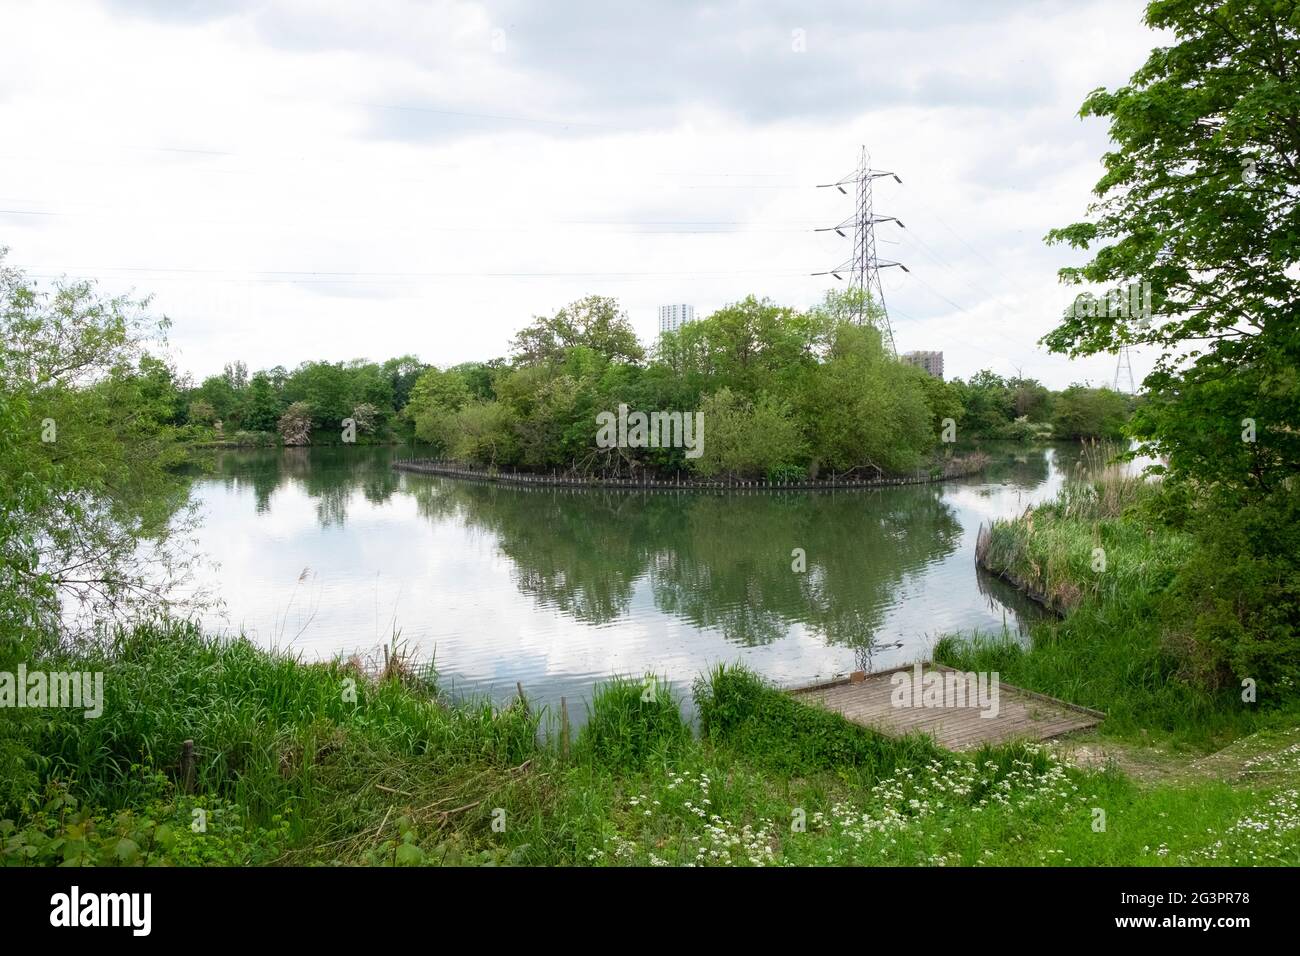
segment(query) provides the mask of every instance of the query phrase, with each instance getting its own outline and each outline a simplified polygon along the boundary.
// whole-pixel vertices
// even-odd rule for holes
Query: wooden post
[[[566,697],[562,696],[560,702],[561,730],[561,744],[563,757],[567,760],[570,752],[570,736]]]
[[[194,744],[192,738],[183,742],[180,762],[182,786],[185,793],[193,793],[195,767]]]
[[[518,697],[523,706],[525,713],[528,711],[528,702],[523,690],[521,681],[517,681],[517,687]]]

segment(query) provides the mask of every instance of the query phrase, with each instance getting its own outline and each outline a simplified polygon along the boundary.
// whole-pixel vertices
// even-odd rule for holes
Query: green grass
[[[1015,519],[994,522],[988,531],[987,545],[981,552],[981,565],[1016,584],[1060,613],[1068,613],[1088,602],[1123,602],[1164,591],[1195,545],[1189,536],[1162,529],[1157,531],[1133,516],[1157,491],[1156,487],[1121,478],[1066,485],[1058,499],[1041,505]]]
[[[682,719],[680,703],[661,679],[649,674],[642,682],[617,677],[597,687],[589,711],[588,719],[579,736],[575,750],[579,759],[591,764],[615,770],[631,770],[652,763],[663,764],[680,754],[690,740],[690,731]]]
[[[190,625],[140,627],[99,651],[49,662],[50,669],[105,670],[104,715],[91,721],[61,712],[35,730],[34,749],[46,779],[68,781],[83,802],[112,811],[140,805],[156,794],[150,770],[177,778],[183,742],[194,740],[196,790],[230,799],[261,825],[277,814],[287,815],[294,839],[307,839],[310,831],[346,829],[348,808],[365,807],[366,791],[418,768],[429,792],[457,793],[468,767],[483,773],[520,764],[533,752],[538,717],[517,707],[496,711],[485,702],[448,709],[417,686],[393,678],[375,684],[353,666],[338,663],[310,665],[262,651],[243,639],[225,642],[207,638]]]
[[[1300,717],[1300,702],[1294,697],[1245,702],[1239,686],[1207,687],[1188,680],[1184,644],[1169,640],[1168,602],[1161,598],[1197,546],[1192,536],[1171,530],[1148,517],[1160,488],[1114,472],[1098,480],[1068,483],[1057,500],[1038,506],[1018,518],[993,524],[980,563],[1025,588],[1065,616],[1036,623],[1028,649],[1006,635],[947,635],[934,648],[934,659],[965,670],[997,671],[1004,681],[1107,712],[1102,734],[1141,743],[1159,743],[1206,752],[1264,727],[1293,725]]]
[[[709,741],[738,755],[753,765],[785,775],[812,773],[825,770],[849,771],[866,784],[903,766],[921,765],[941,753],[927,736],[896,740],[853,724],[830,712],[806,706],[790,696],[767,685],[742,666],[721,666],[696,682],[695,696],[699,709],[702,733]]]
[[[659,681],[612,681],[597,691],[570,758],[536,732],[543,716],[520,701],[498,710],[482,702],[452,706],[438,698],[434,684],[393,667],[379,683],[342,663],[312,665],[267,653],[243,641],[217,642],[187,625],[139,629],[100,652],[61,661],[81,669],[105,668],[108,697],[103,716],[93,721],[62,711],[12,725],[39,782],[20,804],[0,808],[0,863],[244,863],[644,865],[983,865],[1297,862],[1296,760],[1287,737],[1264,746],[1284,767],[1255,786],[1205,780],[1178,787],[1140,787],[1114,770],[1084,771],[1064,766],[1042,746],[1011,745],[955,756],[922,739],[890,739],[798,702],[740,667],[721,667],[694,687],[702,731],[694,736],[681,720],[679,703]],[[179,753],[189,738],[199,754],[194,794],[181,793]],[[208,812],[206,832],[190,828],[196,809]],[[1097,808],[1106,812],[1106,830],[1093,830]],[[344,691],[355,680],[355,703]]]
[[[1032,646],[1028,649],[1000,635],[946,636],[935,645],[934,660],[965,670],[998,672],[1002,681],[1106,712],[1100,734],[1134,743],[1167,745],[1195,752],[1209,752],[1255,730],[1300,722],[1300,710],[1294,702],[1246,704],[1235,690],[1212,692],[1193,688],[1178,679],[1179,661],[1162,647],[1151,617],[1131,608],[1126,610],[1083,608],[1066,621],[1036,624],[1032,633]]]

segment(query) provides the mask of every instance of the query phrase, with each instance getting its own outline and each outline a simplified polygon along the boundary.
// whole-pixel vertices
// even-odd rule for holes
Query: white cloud
[[[912,274],[885,273],[899,348],[943,348],[949,375],[1020,368],[1054,386],[1113,375],[1112,358],[1072,363],[1035,348],[1066,300],[1053,275],[1078,254],[1042,247],[1044,232],[1082,216],[1106,144],[1103,124],[1074,117],[1089,89],[1123,82],[1157,40],[1141,26],[1138,2],[922,5],[917,12],[876,12],[836,3],[759,11],[740,5],[658,7],[630,22],[606,5],[540,17],[530,5],[450,3],[168,5],[82,2],[6,4],[0,48],[0,243],[11,246],[11,262],[39,274],[96,275],[108,290],[149,292],[172,320],[179,365],[201,377],[240,357],[254,367],[412,352],[439,364],[500,355],[527,319],[591,292],[618,296],[648,339],[661,301],[692,301],[703,313],[751,292],[802,307],[821,297],[823,280],[808,276],[848,255],[842,239],[808,230],[848,215],[845,197],[811,188],[851,169],[861,141],[906,184],[881,183],[877,206],[904,219],[907,231],[882,230],[881,256],[906,260]],[[807,53],[790,49],[794,29],[806,29]]]

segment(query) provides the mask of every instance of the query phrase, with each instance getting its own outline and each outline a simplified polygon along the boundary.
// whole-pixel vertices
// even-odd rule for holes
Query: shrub
[[[285,445],[297,446],[310,444],[310,437],[312,426],[312,416],[310,404],[304,402],[293,402],[281,416],[278,423],[278,428]]]
[[[1221,497],[1208,498],[1191,513],[1189,523],[1198,543],[1172,583],[1161,606],[1165,639],[1183,661],[1183,675],[1213,689],[1253,678],[1266,697],[1293,696],[1300,685],[1300,506],[1295,495],[1283,488],[1273,495],[1253,502]]]

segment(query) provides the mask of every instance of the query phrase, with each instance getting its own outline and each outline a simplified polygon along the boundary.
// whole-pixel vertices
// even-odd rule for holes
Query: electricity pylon
[[[897,266],[907,272],[907,268],[899,262],[879,259],[876,253],[875,223],[893,221],[903,228],[903,223],[894,216],[879,216],[874,213],[873,182],[876,178],[891,177],[901,185],[901,180],[896,173],[871,169],[868,151],[862,146],[858,168],[851,174],[835,183],[821,184],[816,188],[836,188],[847,196],[846,185],[856,184],[856,213],[838,225],[815,229],[819,232],[832,231],[845,238],[852,229],[854,246],[852,257],[836,268],[812,275],[831,275],[842,281],[844,272],[849,274],[849,289],[859,293],[852,298],[853,320],[860,324],[871,319],[867,312],[867,299],[874,300],[880,311],[881,333],[889,353],[896,355],[894,340],[883,293],[879,269]]]
[[[1114,391],[1132,395],[1136,393],[1136,387],[1131,362],[1131,353],[1129,345],[1122,345],[1118,354],[1117,365],[1114,378]],[[1122,386],[1122,381],[1125,374],[1127,378],[1127,391]]]

